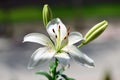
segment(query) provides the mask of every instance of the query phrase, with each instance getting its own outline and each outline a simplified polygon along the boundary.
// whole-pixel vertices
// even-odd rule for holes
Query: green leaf
[[[70,78],[64,74],[61,74],[62,77],[66,80],[76,80],[74,78]]]
[[[58,67],[59,62],[56,58],[55,61],[56,62],[50,62],[49,67],[50,72],[52,72],[56,71],[57,65]]]
[[[70,78],[67,79],[70,80],[74,80],[76,79]]]
[[[63,68],[62,68],[57,71],[57,75],[60,74],[62,74],[63,73],[65,69]]]
[[[47,80],[52,80],[52,79],[51,75],[44,71],[39,71],[35,73],[38,74],[43,75],[49,79]]]
[[[56,62],[50,62],[49,69],[51,74],[54,70],[56,66],[55,63]]]

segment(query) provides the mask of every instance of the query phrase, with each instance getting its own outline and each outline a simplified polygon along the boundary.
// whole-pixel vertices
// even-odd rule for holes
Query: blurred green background
[[[73,19],[79,17],[85,18],[98,17],[102,18],[105,17],[111,18],[112,17],[118,18],[120,15],[120,4],[116,3],[117,4],[108,3],[104,4],[106,3],[102,3],[98,4],[98,3],[90,5],[89,4],[87,5],[72,6],[67,4],[69,3],[65,3],[68,5],[64,5],[60,6],[62,5],[57,6],[53,5],[55,6],[50,5],[53,10],[54,16],[55,17],[59,17],[57,16],[68,19]],[[5,19],[9,19],[10,21],[16,23],[14,22],[29,21],[33,21],[42,20],[42,6],[44,5],[23,5],[25,6],[14,7],[7,9],[0,9],[0,22],[3,23]]]
[[[101,36],[94,41],[86,45],[81,48],[81,51],[85,53],[93,59],[94,59],[96,67],[92,69],[89,69],[82,66],[74,62],[75,61],[71,62],[71,66],[69,70],[68,68],[65,73],[72,77],[76,78],[78,80],[120,80],[120,69],[119,71],[120,63],[120,36],[119,38],[120,32],[120,1],[118,0],[1,0],[0,3],[0,67],[0,74],[1,80],[46,80],[44,77],[35,75],[34,73],[36,70],[30,70],[27,69],[27,65],[32,54],[32,53],[38,48],[42,46],[38,44],[28,43],[22,43],[23,38],[26,34],[34,32],[38,32],[43,33],[47,35],[47,33],[44,27],[43,28],[42,15],[42,8],[44,4],[48,4],[51,8],[53,13],[53,18],[59,17],[63,22],[66,26],[71,28],[71,31],[78,31],[85,35],[85,34],[91,27],[100,22],[104,20],[107,20],[109,24],[108,28],[105,31]],[[37,70],[41,69],[48,70],[48,66],[46,63],[45,65],[41,65]]]

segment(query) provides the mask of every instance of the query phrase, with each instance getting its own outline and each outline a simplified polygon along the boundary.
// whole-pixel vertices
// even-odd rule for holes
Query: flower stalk
[[[58,61],[59,60],[55,59],[55,67],[52,73],[53,77],[53,80],[56,80],[57,79],[56,72],[57,74],[56,70],[58,65]]]

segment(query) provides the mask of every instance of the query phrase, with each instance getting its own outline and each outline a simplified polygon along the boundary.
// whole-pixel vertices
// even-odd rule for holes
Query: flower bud
[[[45,27],[52,18],[52,12],[50,8],[46,3],[43,8],[43,22]]]
[[[89,30],[86,34],[84,38],[86,39],[84,40],[83,40],[80,46],[78,47],[80,47],[90,42],[95,39],[102,34],[108,25],[108,22],[104,20],[104,21],[101,22],[97,24]]]

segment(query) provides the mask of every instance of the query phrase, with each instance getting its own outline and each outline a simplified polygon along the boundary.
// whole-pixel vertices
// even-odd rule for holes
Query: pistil
[[[60,51],[61,45],[61,28],[59,24],[58,26],[58,35],[56,48],[57,51]]]

